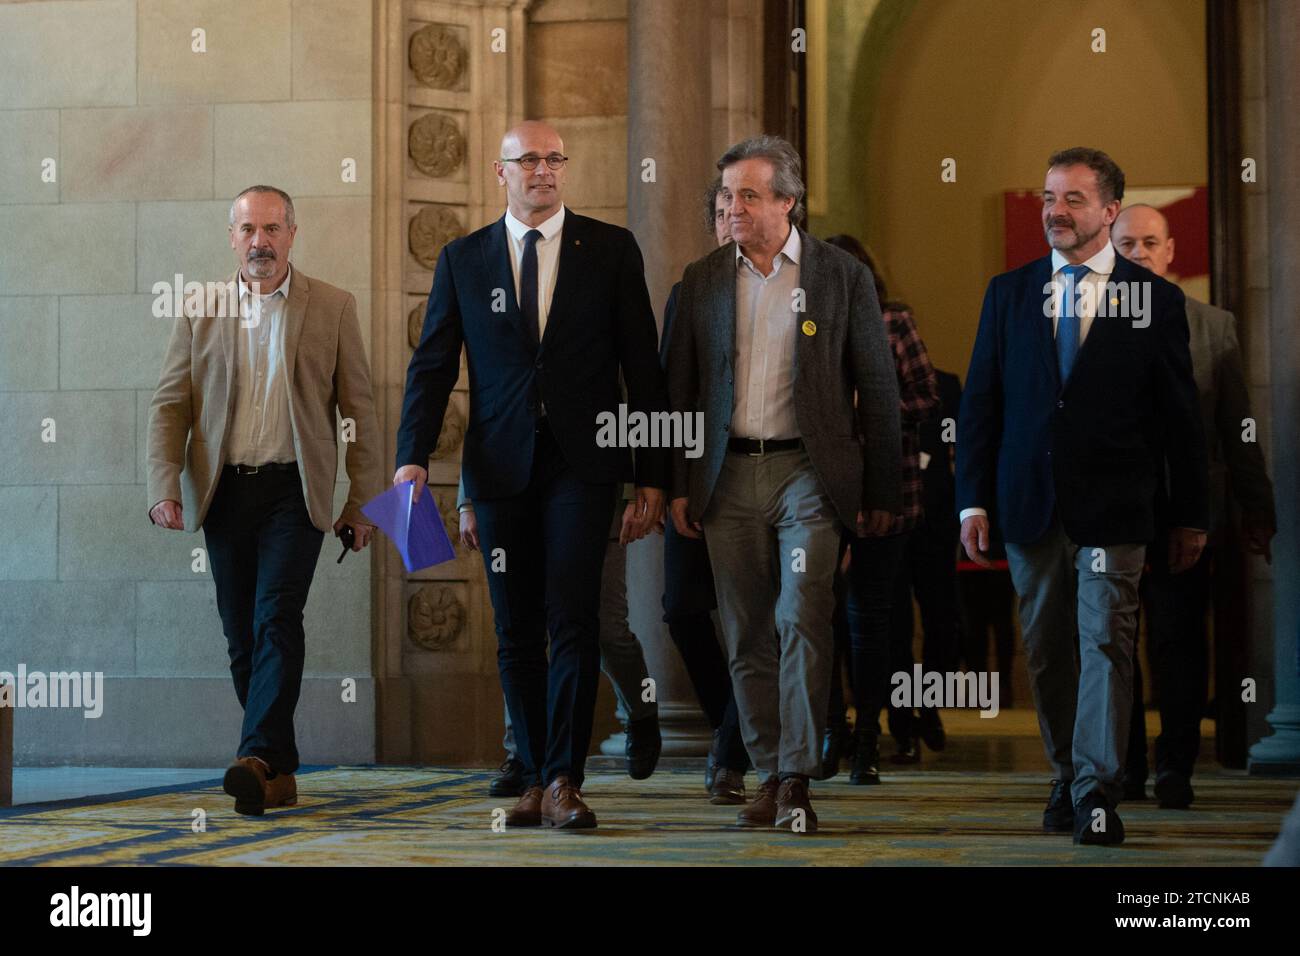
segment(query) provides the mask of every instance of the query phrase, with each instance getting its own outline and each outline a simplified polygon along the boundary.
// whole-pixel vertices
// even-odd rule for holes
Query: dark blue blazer
[[[445,246],[439,257],[420,341],[410,361],[397,444],[397,467],[412,463],[425,467],[439,435],[450,395],[459,377],[462,343],[467,353],[470,410],[462,457],[463,492],[470,500],[511,496],[520,493],[528,483],[533,455],[537,398],[541,399],[564,459],[582,481],[596,483],[634,480],[638,486],[667,487],[669,461],[667,449],[636,449],[635,461],[627,448],[597,447],[597,415],[627,402],[630,411],[667,411],[666,383],[658,362],[655,321],[646,286],[640,249],[629,230],[566,211],[554,293],[540,346],[534,346],[516,297],[504,218]],[[628,392],[625,400],[620,385],[620,370]]]
[[[956,456],[957,510],[985,507],[1008,543],[1030,544],[1044,536],[1055,509],[1070,540],[1082,546],[1146,543],[1154,536],[1156,495],[1166,481],[1164,459],[1168,456],[1168,505],[1173,526],[1208,528],[1207,456],[1190,356],[1184,294],[1176,286],[1118,255],[1111,283],[1149,282],[1150,325],[1136,329],[1131,318],[1097,316],[1064,384],[1060,380],[1051,317],[1044,314],[1044,286],[1051,281],[1051,259],[1047,256],[990,280],[961,401]]]

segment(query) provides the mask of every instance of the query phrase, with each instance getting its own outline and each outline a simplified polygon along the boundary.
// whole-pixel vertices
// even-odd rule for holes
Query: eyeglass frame
[[[568,162],[569,157],[556,153],[551,153],[544,157],[527,154],[521,157],[509,158],[501,157],[500,162],[505,163],[515,162],[519,164],[521,169],[530,172],[535,171],[541,163],[545,162],[548,169],[554,171],[562,168]],[[552,165],[552,157],[558,157],[558,165]],[[534,161],[531,167],[524,164],[530,160]]]

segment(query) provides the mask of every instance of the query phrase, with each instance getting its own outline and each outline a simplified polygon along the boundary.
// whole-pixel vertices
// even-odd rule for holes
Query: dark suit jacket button
[[[724,424],[724,431],[729,431],[729,424]]]
[[[1059,409],[1063,408],[1065,404],[1063,400],[1058,400],[1057,404],[1056,402],[1056,407]]]
[[[543,363],[539,360],[534,367],[538,370],[542,370],[543,368]]]

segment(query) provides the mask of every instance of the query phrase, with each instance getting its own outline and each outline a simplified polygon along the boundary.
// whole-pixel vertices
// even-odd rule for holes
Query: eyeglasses
[[[515,158],[501,158],[502,163],[516,162],[526,171],[536,171],[543,158],[530,154],[524,156]],[[563,167],[569,158],[557,153],[552,153],[545,157],[546,166],[552,170],[557,170]]]

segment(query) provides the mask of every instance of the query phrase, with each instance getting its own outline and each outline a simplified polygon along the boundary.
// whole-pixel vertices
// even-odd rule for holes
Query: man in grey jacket
[[[808,797],[808,778],[818,775],[832,659],[833,576],[843,527],[862,535],[883,533],[902,504],[899,399],[893,363],[870,271],[854,257],[802,231],[804,189],[798,155],[785,140],[763,135],[732,146],[718,162],[733,241],[686,267],[669,352],[669,393],[673,411],[704,413],[702,456],[690,459],[678,448],[672,474],[672,520],[680,535],[708,540],[719,609],[745,744],[760,779],[759,794],[738,816],[739,825],[814,832],[817,822]]]
[[[1161,807],[1186,809],[1194,799],[1190,779],[1200,744],[1200,721],[1205,710],[1208,678],[1206,620],[1210,586],[1211,553],[1223,530],[1227,487],[1240,506],[1247,549],[1271,561],[1270,541],[1276,530],[1273,491],[1255,432],[1233,314],[1187,296],[1186,300],[1190,350],[1209,456],[1210,542],[1194,566],[1179,575],[1156,561],[1143,581],[1142,597],[1150,638],[1149,654],[1161,710],[1161,733],[1157,739],[1155,795]],[[1134,204],[1121,211],[1111,233],[1118,253],[1164,277],[1174,259],[1175,243],[1164,215],[1150,205]],[[1136,798],[1145,777],[1145,736],[1140,709],[1136,709],[1125,788]]]

